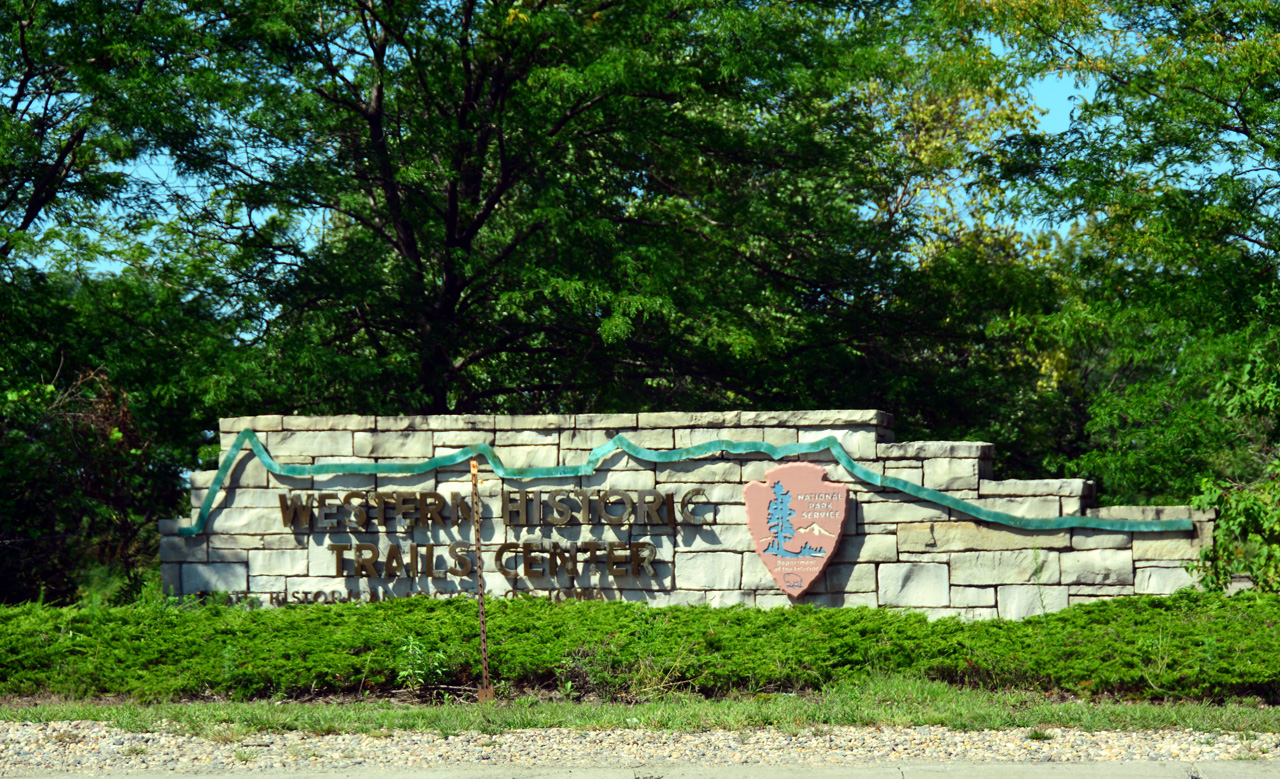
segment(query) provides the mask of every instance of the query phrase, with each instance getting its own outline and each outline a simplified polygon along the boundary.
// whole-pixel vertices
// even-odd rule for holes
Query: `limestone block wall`
[[[1186,567],[1212,535],[1212,515],[1182,507],[1093,507],[1093,484],[1080,480],[996,480],[991,470],[993,445],[973,442],[894,442],[891,415],[871,410],[831,411],[599,414],[560,416],[262,416],[221,420],[223,459],[232,458],[223,483],[213,470],[192,475],[192,518],[161,522],[161,558],[165,589],[177,595],[224,591],[271,605],[410,596],[444,597],[476,591],[470,467],[465,460],[416,474],[375,472],[397,467],[403,470],[481,444],[491,446],[507,469],[579,466],[616,436],[657,453],[726,441],[789,445],[834,438],[860,467],[964,502],[943,503],[857,478],[826,451],[774,457],[767,453],[711,450],[665,464],[620,451],[610,454],[588,475],[501,479],[483,454],[479,459],[480,560],[486,591],[491,597],[609,598],[663,605],[698,604],[774,607],[797,603],[918,609],[935,616],[1020,618],[1087,600],[1147,593],[1164,594],[1194,583]],[[785,594],[758,555],[747,521],[743,487],[784,462],[799,460],[821,465],[830,481],[849,484],[850,494],[842,535],[820,578],[799,598]],[[1191,520],[1192,529],[1151,532],[1074,527],[1028,530],[975,518],[962,507],[988,509],[1023,518],[1091,517],[1132,522]],[[322,466],[338,472],[300,476],[276,475],[249,448],[229,452],[239,432],[249,428],[279,467]],[[214,500],[199,532],[190,535],[211,488]]]

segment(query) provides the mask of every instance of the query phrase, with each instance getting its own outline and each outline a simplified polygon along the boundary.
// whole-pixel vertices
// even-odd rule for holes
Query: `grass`
[[[969,689],[913,677],[873,675],[857,682],[836,684],[811,694],[742,694],[714,700],[692,695],[674,695],[642,704],[549,702],[526,698],[487,704],[403,705],[384,700],[335,704],[307,704],[284,702],[202,702],[161,704],[68,702],[0,706],[0,720],[39,721],[98,720],[135,732],[166,730],[201,736],[225,743],[236,743],[257,733],[298,731],[319,735],[354,733],[382,736],[401,730],[450,734],[466,731],[494,734],[512,730],[557,727],[590,730],[632,728],[676,731],[777,729],[789,732],[819,731],[835,726],[904,726],[937,725],[963,730],[1028,728],[1030,738],[1049,737],[1052,729],[1117,730],[1189,729],[1207,732],[1280,732],[1280,709],[1253,704],[1155,703],[1100,701],[1064,701],[1035,692]]]

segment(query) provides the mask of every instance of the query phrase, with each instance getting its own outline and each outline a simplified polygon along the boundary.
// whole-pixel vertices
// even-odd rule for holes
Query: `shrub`
[[[634,701],[679,690],[704,694],[806,690],[872,674],[903,674],[983,687],[1058,690],[1136,698],[1190,698],[1214,701],[1246,695],[1280,703],[1280,656],[1274,651],[1280,596],[1189,592],[1165,598],[1137,597],[1095,602],[1020,622],[992,621],[965,624],[953,618],[930,622],[921,614],[883,609],[772,609],[685,607],[654,608],[625,602],[552,602],[531,597],[493,603],[489,616],[492,675],[498,682]],[[377,603],[251,609],[222,605],[187,606],[155,601],[127,607],[53,607],[34,604],[0,608],[0,694],[126,695],[144,701],[213,694],[238,698],[394,689],[406,685],[472,685],[479,676],[476,603],[468,599],[411,598]]]

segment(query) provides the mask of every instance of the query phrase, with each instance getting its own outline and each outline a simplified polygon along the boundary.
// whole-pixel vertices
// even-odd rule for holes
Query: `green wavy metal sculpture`
[[[619,451],[650,462],[667,463],[693,459],[720,452],[739,454],[765,454],[775,459],[827,451],[852,476],[866,483],[899,491],[935,504],[958,510],[982,521],[1027,530],[1050,530],[1076,528],[1134,532],[1184,531],[1193,529],[1192,520],[1117,520],[1073,515],[1043,519],[1022,518],[979,506],[946,494],[897,478],[876,473],[855,462],[834,435],[812,442],[776,446],[763,442],[737,442],[718,440],[690,447],[663,451],[646,449],[619,435],[591,451],[586,463],[579,466],[556,466],[541,468],[510,468],[504,465],[495,450],[487,444],[472,445],[456,452],[417,463],[328,463],[317,465],[290,465],[276,463],[252,430],[247,428],[239,433],[223,459],[201,507],[194,526],[179,528],[179,535],[189,537],[203,532],[218,493],[226,479],[236,456],[246,444],[269,472],[279,476],[303,478],[321,475],[346,474],[416,475],[463,462],[482,454],[498,477],[514,480],[576,477],[594,474],[603,459]]]

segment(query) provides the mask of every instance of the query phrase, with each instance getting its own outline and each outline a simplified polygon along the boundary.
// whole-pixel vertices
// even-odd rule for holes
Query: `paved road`
[[[1245,779],[1280,778],[1280,761],[1254,760],[1200,762],[1118,762],[1037,764],[1017,763],[912,763],[867,767],[763,766],[664,766],[534,768],[497,766],[480,768],[466,767],[400,771],[378,769],[327,773],[275,771],[238,771],[229,775],[250,779],[277,777],[281,779],[470,779],[937,779],[944,777],[951,779]],[[185,776],[170,769],[145,772],[101,774],[116,779],[159,779]],[[66,773],[7,774],[6,776],[71,777]]]

